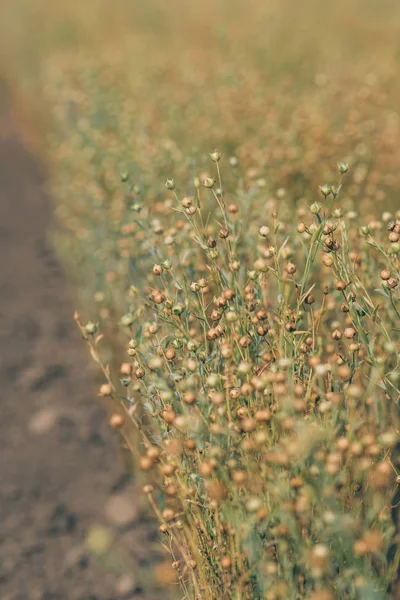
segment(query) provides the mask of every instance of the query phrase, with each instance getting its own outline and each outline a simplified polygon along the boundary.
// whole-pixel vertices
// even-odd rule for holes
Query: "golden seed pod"
[[[224,570],[228,570],[231,568],[232,564],[231,558],[228,556],[224,556],[221,560],[221,566]]]
[[[350,327],[349,327],[344,330],[344,334],[345,338],[349,339],[353,339],[354,338],[356,334],[356,330],[354,328]]]
[[[297,268],[295,264],[293,263],[288,263],[286,266],[286,271],[290,274],[294,274],[296,272]]]
[[[161,414],[161,417],[165,423],[170,424],[172,424],[174,421],[176,417],[176,412],[171,408],[167,409],[164,409]]]
[[[161,453],[160,449],[159,448],[155,446],[152,446],[147,449],[146,453],[149,458],[154,461],[158,459]]]
[[[112,388],[111,384],[107,383],[105,383],[100,386],[98,394],[100,396],[108,396],[112,394]]]
[[[111,415],[109,422],[111,426],[112,427],[117,429],[122,427],[124,423],[124,418],[121,414],[117,413],[115,413]]]
[[[207,478],[210,477],[213,472],[214,468],[210,462],[204,462],[206,461],[199,463],[198,467],[198,471],[201,477]]]
[[[152,269],[154,274],[160,276],[163,272],[163,268],[162,266],[158,264],[154,264],[153,269]]]
[[[336,290],[341,291],[345,290],[347,286],[347,284],[342,280],[338,280],[335,284],[335,286]]]
[[[152,468],[153,464],[153,460],[148,456],[146,455],[139,457],[139,466],[142,471],[148,471]]]

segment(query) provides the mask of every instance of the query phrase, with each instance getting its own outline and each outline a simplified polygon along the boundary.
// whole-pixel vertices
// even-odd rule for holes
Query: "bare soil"
[[[137,507],[137,494],[134,484],[125,476],[118,446],[120,442],[108,426],[104,410],[95,400],[96,392],[88,370],[86,351],[73,322],[73,306],[68,294],[62,268],[55,258],[47,239],[47,233],[51,220],[50,202],[44,191],[44,174],[39,164],[24,147],[4,91],[0,91],[0,459],[0,600],[87,600],[152,599],[166,597],[151,590],[151,576],[147,570],[158,552],[152,524],[144,519]],[[106,528],[114,541],[105,555],[97,556],[87,548],[86,536],[100,526]]]

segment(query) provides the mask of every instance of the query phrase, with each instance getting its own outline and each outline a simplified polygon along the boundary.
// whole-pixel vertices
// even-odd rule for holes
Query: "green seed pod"
[[[130,327],[134,322],[135,318],[134,317],[131,313],[128,313],[124,315],[121,320],[121,324],[126,327]]]
[[[172,310],[173,314],[177,315],[181,315],[184,312],[185,308],[183,304],[179,303],[173,305]]]
[[[221,158],[221,152],[220,152],[216,150],[214,152],[210,153],[210,156],[213,162],[219,162]]]
[[[322,185],[324,186],[319,186],[319,188],[322,194],[325,198],[331,194],[332,192],[332,188],[330,185],[326,184]]]
[[[237,158],[238,157],[232,156],[229,159],[229,165],[234,168],[238,166],[239,162]]]
[[[200,346],[199,345],[195,340],[189,340],[187,344],[187,348],[189,352],[194,352],[198,350]]]
[[[90,334],[92,335],[96,333],[98,330],[98,324],[90,321],[86,324],[85,329],[85,331]]]

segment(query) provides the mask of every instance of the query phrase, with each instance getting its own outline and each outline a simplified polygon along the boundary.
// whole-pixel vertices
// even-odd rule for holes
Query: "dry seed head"
[[[167,477],[168,477],[172,476],[176,470],[176,466],[170,463],[166,463],[160,466],[160,468],[161,474]]]
[[[302,234],[303,233],[307,230],[305,223],[301,222],[297,224],[297,232]]]
[[[296,265],[292,263],[288,263],[286,266],[286,270],[289,274],[293,274],[295,273],[297,269]]]
[[[328,547],[322,544],[318,544],[314,546],[311,552],[310,561],[310,566],[312,571],[315,576],[321,576],[326,570],[328,566],[329,560],[329,551]]]
[[[308,361],[310,367],[314,368],[318,366],[317,365],[321,364],[321,360],[318,356],[314,355],[310,357]]]
[[[171,408],[167,408],[169,409],[164,409],[161,414],[161,416],[164,422],[168,424],[172,424],[174,421],[176,417],[176,412]]]
[[[213,162],[219,162],[221,158],[221,152],[220,152],[216,150],[214,152],[210,153],[210,156]]]
[[[206,177],[202,182],[203,186],[210,189],[214,187],[215,183],[215,181],[214,179],[210,177]]]
[[[112,394],[112,388],[111,384],[107,383],[105,383],[100,386],[98,394],[100,395],[98,396],[108,396]]]
[[[221,560],[221,566],[224,570],[228,570],[231,568],[232,564],[231,558],[228,556],[224,556]]]
[[[153,273],[156,275],[160,276],[163,272],[163,267],[159,264],[154,264],[153,269]]]
[[[121,414],[117,413],[115,413],[111,415],[110,419],[110,423],[111,427],[116,428],[121,428],[124,423],[124,418]]]
[[[221,228],[218,233],[219,237],[222,239],[226,239],[228,238],[230,233],[228,229],[226,228]]]
[[[133,368],[132,364],[125,362],[121,364],[120,369],[120,373],[121,375],[130,376],[132,373]]]
[[[145,455],[144,456],[140,456],[139,461],[139,466],[142,471],[148,471],[152,468],[153,464],[153,461],[149,456]]]
[[[193,198],[189,197],[184,197],[181,202],[182,206],[186,209],[191,207],[193,204]]]
[[[213,472],[214,468],[210,462],[200,462],[198,466],[198,471],[201,477],[207,478],[211,476]]]
[[[323,229],[324,236],[325,235],[330,235],[335,229],[334,225],[331,223],[326,223]]]
[[[344,334],[345,338],[349,339],[353,339],[354,338],[356,334],[356,330],[354,328],[350,327],[349,327],[344,330]]]
[[[221,354],[224,359],[230,359],[232,356],[232,347],[227,343],[226,343],[221,346]]]
[[[176,353],[174,349],[172,348],[168,348],[165,353],[166,359],[170,361],[172,360],[176,357]]]
[[[194,392],[190,391],[186,391],[183,396],[183,400],[186,404],[190,405],[194,404],[196,400],[196,396]]]
[[[347,286],[347,284],[342,280],[338,280],[335,284],[335,286],[336,290],[341,291],[345,290]]]
[[[225,400],[224,394],[222,392],[210,391],[208,395],[208,397],[211,403],[216,406],[221,406],[224,404]]]
[[[161,453],[160,449],[158,447],[154,446],[150,446],[147,450],[146,453],[149,458],[154,461],[158,459]]]
[[[251,341],[247,336],[243,336],[239,341],[239,345],[243,348],[247,348],[250,345]]]
[[[191,206],[185,209],[185,213],[189,216],[193,216],[197,211],[197,207],[195,206]]]
[[[246,471],[242,470],[237,470],[233,472],[232,476],[233,482],[239,485],[243,484],[246,481],[247,477]]]
[[[351,376],[351,368],[346,365],[341,365],[343,366],[339,366],[338,371],[337,371],[340,378],[344,380],[346,380],[350,378]]]
[[[256,422],[254,419],[250,418],[246,418],[242,420],[240,424],[242,431],[247,432],[247,433],[253,431],[256,427]]]

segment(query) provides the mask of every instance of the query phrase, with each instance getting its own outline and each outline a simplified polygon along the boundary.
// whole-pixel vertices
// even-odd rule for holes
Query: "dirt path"
[[[122,473],[117,439],[107,425],[103,409],[93,401],[95,390],[88,374],[86,352],[72,322],[73,307],[68,297],[62,271],[46,240],[46,231],[50,221],[49,203],[43,190],[43,175],[37,163],[29,154],[19,139],[8,108],[0,91],[0,442],[0,600],[105,600],[128,598],[155,598],[154,594],[144,594],[138,574],[141,563],[147,564],[150,555],[142,550],[149,547],[148,524],[138,521],[135,499],[137,495],[131,484],[120,485]],[[107,558],[93,558],[84,542],[87,532],[98,525],[107,527],[116,540]]]

